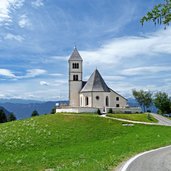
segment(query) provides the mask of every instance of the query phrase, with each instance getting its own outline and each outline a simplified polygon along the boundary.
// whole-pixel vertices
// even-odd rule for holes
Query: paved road
[[[136,156],[132,158],[123,164],[122,164],[115,170],[118,171],[171,171],[171,146],[169,146],[167,147],[161,148],[157,150],[153,150],[149,152],[146,152],[139,154]],[[152,114],[159,122],[154,124],[156,125],[171,126],[171,120],[160,115],[156,114]],[[143,124],[145,124],[144,122]]]
[[[167,126],[171,126],[171,120],[167,118],[157,114],[152,114],[152,113],[150,114],[158,120],[158,123],[153,123],[145,122],[135,121],[118,118],[110,117],[104,115],[104,117],[103,115],[100,117],[103,117],[115,120],[126,122],[133,123],[141,124],[150,125],[158,125]]]
[[[157,114],[152,114],[152,116],[156,118],[159,122],[157,123],[160,125],[171,126],[171,120],[167,118]]]
[[[171,171],[171,146],[170,146],[157,150],[144,154],[140,156],[130,163],[128,167],[120,169],[120,171]]]

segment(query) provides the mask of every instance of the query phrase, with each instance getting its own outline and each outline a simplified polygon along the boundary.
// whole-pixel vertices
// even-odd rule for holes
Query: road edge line
[[[160,148],[147,151],[140,153],[131,158],[127,161],[126,162],[119,170],[120,171],[126,171],[129,166],[133,161],[142,156],[149,153],[160,150],[171,147],[171,145],[163,147],[160,147]]]

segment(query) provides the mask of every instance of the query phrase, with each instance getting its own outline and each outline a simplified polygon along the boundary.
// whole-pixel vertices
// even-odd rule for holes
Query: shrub
[[[8,122],[16,120],[16,116],[12,113],[10,113],[8,117],[8,121],[10,121]]]
[[[32,117],[37,116],[39,116],[39,113],[35,110],[34,110],[31,115]]]
[[[111,107],[108,112],[109,113],[113,113],[113,111]]]
[[[4,123],[7,122],[7,118],[5,113],[1,108],[0,113],[0,123]]]
[[[147,119],[150,120],[152,120],[151,116],[148,112],[147,117]]]
[[[125,114],[132,114],[132,112],[130,111],[124,111]]]
[[[53,107],[51,111],[51,114],[55,114],[56,112],[56,107]]]
[[[101,112],[99,108],[97,111],[97,114],[101,115]]]

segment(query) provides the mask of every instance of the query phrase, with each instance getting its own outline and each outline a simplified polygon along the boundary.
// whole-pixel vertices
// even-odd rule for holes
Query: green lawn
[[[149,114],[150,116],[149,118],[148,114],[108,114],[107,116],[113,117],[116,118],[125,119],[134,121],[147,122],[152,122],[157,123],[158,122],[153,116]]]
[[[68,115],[57,114],[53,115],[48,115],[36,117],[21,121],[17,121],[4,124],[0,124],[0,171],[44,171],[47,169],[52,169],[49,171],[100,171],[109,170],[118,165],[123,160],[137,153],[154,148],[171,144],[171,127],[154,126],[140,125],[136,124],[132,127],[128,127],[122,126],[122,122],[112,120],[100,117],[96,115]]]

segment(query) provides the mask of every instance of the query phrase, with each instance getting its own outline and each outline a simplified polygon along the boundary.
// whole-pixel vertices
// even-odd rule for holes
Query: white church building
[[[83,81],[83,60],[78,51],[75,47],[68,61],[69,65],[69,106],[58,106],[56,110],[57,113],[62,112],[72,112],[76,113],[91,112],[97,112],[97,109],[100,109],[102,113],[103,112],[107,112],[110,108],[114,111],[127,111],[132,110],[130,111],[135,112],[137,111],[132,111],[134,109],[128,109],[127,101],[128,100],[107,86],[107,85],[98,70],[96,68],[95,70],[87,81]]]

